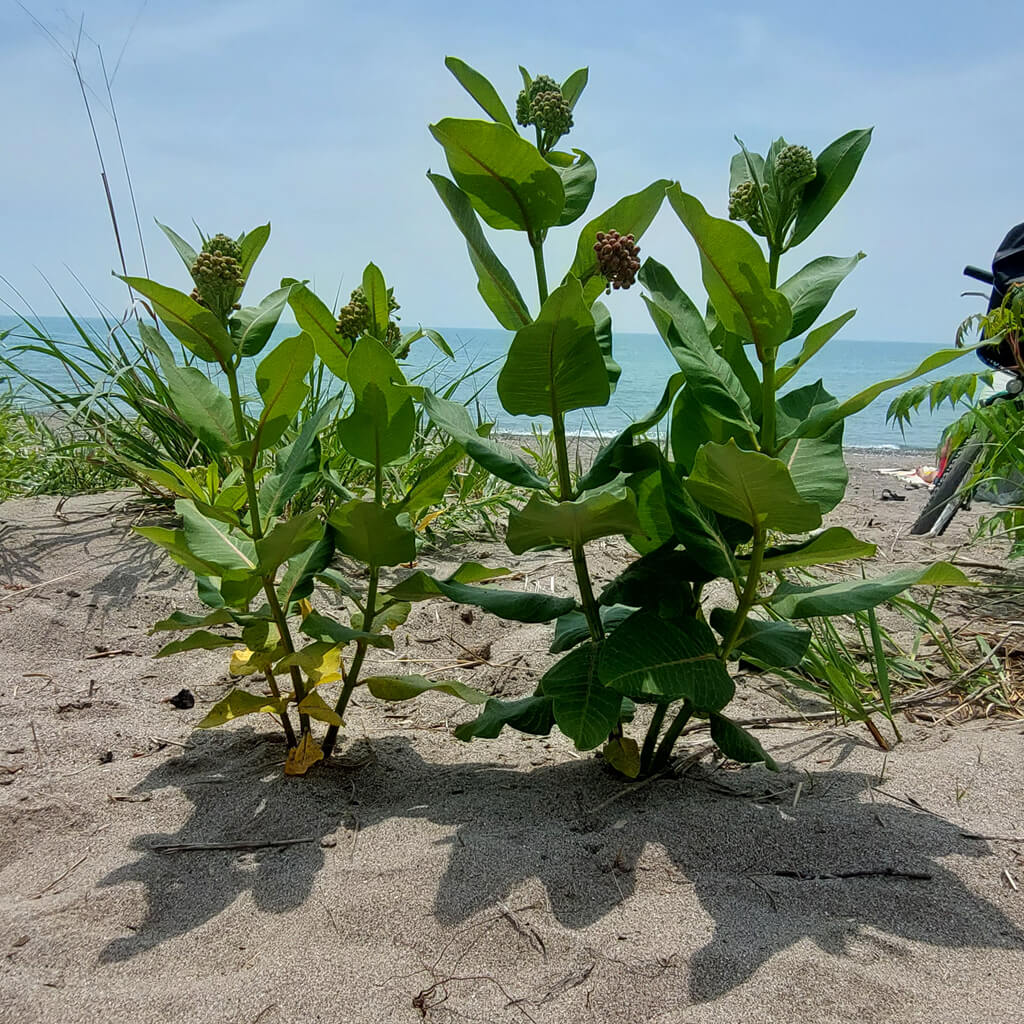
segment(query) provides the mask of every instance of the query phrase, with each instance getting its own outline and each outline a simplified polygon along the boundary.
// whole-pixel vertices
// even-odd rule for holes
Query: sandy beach
[[[358,691],[336,759],[300,780],[283,777],[284,746],[271,721],[249,718],[227,729],[198,733],[193,727],[230,686],[224,651],[153,660],[166,635],[149,636],[149,625],[175,608],[199,610],[190,578],[129,529],[145,513],[128,492],[72,498],[21,499],[0,505],[0,1022],[76,1024],[237,1024],[504,1021],[687,1024],[878,1022],[906,1024],[1010,1024],[1024,1005],[1024,720],[959,707],[948,695],[899,719],[904,740],[885,753],[862,725],[791,721],[757,731],[783,771],[727,765],[709,755],[701,732],[687,735],[677,771],[644,784],[628,784],[558,734],[459,743],[449,733],[472,713],[447,696],[390,706]],[[941,540],[916,539],[906,533],[928,495],[880,471],[926,464],[927,454],[848,452],[852,480],[845,503],[827,518],[879,546],[872,572],[954,556],[986,588],[945,593],[938,606],[943,619],[1014,647],[1020,612],[991,586],[1020,580],[999,542],[965,548],[979,509],[961,514]],[[435,672],[508,697],[526,694],[549,663],[550,627],[510,624],[446,603],[422,603],[369,670]],[[470,558],[516,569],[514,585],[572,594],[571,564],[557,550],[512,557],[499,543],[475,540],[424,555],[418,567],[440,572]],[[739,720],[794,716],[765,678],[745,676],[731,712]],[[631,551],[618,539],[591,544],[598,586],[622,569]],[[187,686],[196,706],[180,710],[167,701]],[[804,695],[799,707],[810,714],[824,709]],[[1008,677],[1021,685],[1019,654]]]

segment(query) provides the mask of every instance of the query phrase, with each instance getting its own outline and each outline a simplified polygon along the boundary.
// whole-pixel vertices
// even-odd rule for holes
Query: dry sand
[[[53,499],[20,500],[0,506],[0,1022],[273,1023],[281,1022],[504,1021],[690,1024],[841,1021],[1014,1024],[1024,1012],[1024,722],[992,718],[956,724],[945,703],[904,726],[905,741],[884,755],[861,726],[791,725],[758,733],[785,770],[735,769],[706,758],[679,775],[629,786],[558,735],[460,744],[448,732],[467,712],[445,697],[394,707],[358,693],[338,758],[303,780],[282,777],[283,746],[268,720],[207,733],[192,727],[229,685],[222,651],[151,660],[164,638],[147,635],[149,624],[175,607],[197,608],[188,578],[127,529],[137,513],[117,494],[70,500],[57,515]],[[443,604],[418,605],[395,648],[412,672],[442,668],[495,693],[523,694],[547,664],[548,627],[511,627]],[[880,562],[897,564],[948,555],[964,541],[975,514],[960,516],[949,539],[925,542],[905,535],[926,496],[875,472],[884,463],[912,468],[912,458],[850,454],[854,477],[847,502],[831,518],[879,544]],[[481,541],[426,561],[435,565],[482,557],[520,568],[528,585],[570,592],[570,566],[555,552],[515,559]],[[977,628],[1012,634],[1020,610],[976,594],[947,598],[947,615],[981,616]],[[736,717],[781,711],[751,678],[741,685]],[[598,577],[610,578],[629,556],[623,544],[594,544]],[[276,848],[172,850],[175,844],[289,842]],[[196,707],[178,711],[164,701],[185,685],[196,693]],[[992,544],[960,556],[998,566],[1005,552]],[[906,502],[880,500],[884,487],[906,496]]]

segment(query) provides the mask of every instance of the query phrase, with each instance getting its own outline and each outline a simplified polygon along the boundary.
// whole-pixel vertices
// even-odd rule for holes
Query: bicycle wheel
[[[911,535],[921,535],[933,532],[935,536],[941,536],[963,503],[960,493],[961,486],[970,473],[975,463],[982,453],[983,443],[974,439],[970,439],[954,452],[941,477],[922,512],[910,530]]]

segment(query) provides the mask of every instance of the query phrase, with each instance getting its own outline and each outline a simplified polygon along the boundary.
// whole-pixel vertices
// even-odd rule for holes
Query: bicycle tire
[[[941,477],[935,486],[926,505],[909,532],[913,535],[931,534],[934,528],[934,536],[941,536],[961,506],[960,493],[961,486],[970,473],[975,463],[982,453],[984,447],[981,441],[971,439],[953,453]]]

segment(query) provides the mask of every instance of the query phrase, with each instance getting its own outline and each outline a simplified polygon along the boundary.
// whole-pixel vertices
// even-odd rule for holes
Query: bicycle
[[[909,533],[914,535],[941,536],[959,511],[969,506],[975,488],[969,484],[974,467],[984,453],[988,441],[980,427],[966,439],[942,461],[928,501]],[[992,286],[988,309],[989,313],[1003,306],[1015,290],[1024,288],[1024,224],[1019,224],[1010,231],[1002,241],[993,258],[991,271],[970,265],[964,268],[964,275]],[[991,368],[1011,376],[1003,390],[984,400],[981,405],[984,409],[1003,401],[1013,401],[1019,411],[1024,412],[1024,357],[1022,339],[1015,330],[1002,333],[977,350],[978,357]]]

